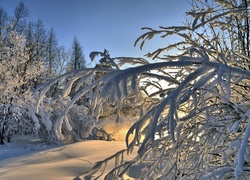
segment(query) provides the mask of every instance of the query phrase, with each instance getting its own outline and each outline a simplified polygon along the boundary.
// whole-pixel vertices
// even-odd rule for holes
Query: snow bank
[[[71,180],[75,177],[82,173],[87,171],[92,168],[96,161],[100,161],[112,155],[118,151],[125,148],[125,142],[121,141],[86,141],[63,146],[56,147],[33,145],[31,147],[38,147],[32,151],[33,149],[26,145],[26,149],[22,144],[11,143],[13,144],[7,144],[7,146],[0,146],[0,175],[1,179],[16,180],[17,178],[20,180],[26,180],[31,179],[42,180],[46,179],[53,180]],[[114,162],[109,162],[106,170],[111,170],[114,166]],[[124,157],[128,159],[134,158],[135,154]],[[47,150],[42,150],[42,148],[47,148]]]

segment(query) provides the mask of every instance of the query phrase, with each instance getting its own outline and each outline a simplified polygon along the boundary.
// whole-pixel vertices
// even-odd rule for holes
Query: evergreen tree
[[[68,64],[67,71],[75,70],[77,69],[81,69],[86,67],[86,61],[83,53],[83,49],[80,43],[76,37],[74,37],[72,48],[71,60],[70,61]]]
[[[103,56],[100,60],[99,63],[96,64],[95,68],[107,68],[112,69],[112,65],[111,64],[108,60],[108,59],[106,58],[110,56],[109,51],[108,51],[105,49],[104,48]],[[106,74],[103,72],[96,72],[96,77],[94,78],[98,79],[104,76]]]
[[[56,70],[55,67],[56,60],[58,57],[58,50],[59,52],[58,44],[55,32],[53,28],[51,28],[48,33],[48,38],[46,44],[46,60],[45,60],[47,65],[48,71],[48,79],[52,79],[55,75]]]

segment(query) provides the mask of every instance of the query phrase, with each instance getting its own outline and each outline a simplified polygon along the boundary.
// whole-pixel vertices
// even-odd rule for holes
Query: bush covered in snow
[[[116,121],[119,122],[124,100],[133,99],[132,105],[140,109],[137,121],[131,126],[126,136],[127,152],[129,153],[138,146],[138,155],[133,161],[123,162],[122,156],[125,150],[119,152],[113,156],[97,163],[92,169],[78,178],[92,176],[112,158],[116,159],[116,167],[107,175],[106,179],[118,179],[132,171],[131,167],[143,167],[136,178],[141,179],[212,179],[233,178],[239,179],[246,177],[250,168],[249,139],[250,135],[249,84],[250,77],[249,64],[250,47],[249,42],[249,24],[248,1],[243,1],[239,4],[234,0],[226,1],[217,0],[211,4],[207,1],[192,1],[193,9],[187,13],[193,20],[182,26],[161,27],[157,30],[150,28],[143,28],[146,32],[136,40],[135,45],[139,44],[142,49],[146,41],[158,35],[163,38],[178,37],[179,41],[173,44],[158,49],[151,53],[146,54],[147,58],[119,57],[112,58],[109,54],[101,52],[92,52],[89,57],[93,59],[99,56],[114,68],[103,68],[78,69],[62,75],[40,86],[35,90],[34,95],[37,101],[36,111],[30,111],[34,121],[45,126],[42,136],[51,138],[62,142],[80,139],[89,133],[99,120],[100,116],[106,113],[107,104],[112,104],[116,109]],[[55,84],[61,84],[61,91],[54,96],[49,92]],[[77,104],[82,98],[87,99],[87,104]],[[129,68],[125,69],[124,64],[131,64]],[[154,87],[152,92],[148,91],[150,87]],[[138,98],[138,93],[143,95]]]
[[[145,79],[150,79],[146,84],[159,88],[149,95],[150,105],[146,107],[142,104],[141,115],[128,132],[126,140],[128,153],[132,151],[135,146],[139,146],[138,155],[133,161],[125,162],[121,160],[122,152],[116,154],[117,166],[107,175],[105,179],[121,179],[125,173],[129,173],[135,167],[141,168],[136,179],[227,179],[234,178],[239,180],[249,176],[250,165],[249,142],[250,132],[249,85],[250,81],[249,60],[250,51],[249,40],[249,24],[248,1],[243,1],[239,4],[235,1],[217,1],[192,1],[193,8],[187,14],[193,17],[192,21],[183,26],[162,27],[158,30],[150,28],[142,28],[148,31],[138,38],[135,44],[141,43],[141,49],[146,41],[152,39],[155,35],[159,35],[163,38],[173,37],[179,37],[180,41],[147,54],[147,58],[162,60],[157,63],[150,63],[144,59],[132,58],[111,58],[112,64],[116,59],[120,64],[131,63],[136,66],[123,70],[113,71],[107,74],[108,80],[104,77],[101,81],[104,85],[96,96],[100,104],[107,99],[113,102],[118,102],[127,97],[130,91],[144,90]],[[93,169],[79,177],[88,177],[96,175],[99,169],[107,163],[109,158],[102,162],[98,162]],[[91,57],[98,54],[92,52]],[[160,79],[164,83],[157,83]],[[133,139],[129,140],[132,135]]]

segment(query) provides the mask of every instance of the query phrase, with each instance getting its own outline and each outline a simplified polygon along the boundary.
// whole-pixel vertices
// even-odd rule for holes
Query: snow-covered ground
[[[94,162],[100,161],[108,157],[121,150],[126,148],[124,141],[85,141],[71,144],[67,145],[46,145],[42,143],[35,139],[28,140],[24,138],[19,139],[11,143],[7,143],[0,146],[0,179],[9,180],[31,180],[29,179],[44,180],[48,179],[51,180],[71,180],[75,177],[84,172],[88,171],[96,163]],[[109,162],[107,169],[111,170],[113,162]],[[135,154],[125,157],[128,159],[134,158]],[[127,179],[133,179],[132,177]]]

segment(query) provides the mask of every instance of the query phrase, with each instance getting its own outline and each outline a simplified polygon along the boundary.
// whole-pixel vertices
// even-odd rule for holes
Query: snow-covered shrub
[[[54,128],[56,136],[60,139],[64,138],[62,131],[63,124],[69,125],[67,115],[75,103],[80,97],[85,96],[89,98],[91,107],[90,115],[96,118],[103,112],[102,104],[108,101],[115,104],[120,110],[120,102],[129,97],[130,93],[143,90],[148,95],[141,100],[140,116],[136,122],[132,125],[127,134],[126,139],[128,153],[138,146],[138,155],[133,161],[123,162],[123,150],[112,156],[96,164],[93,169],[80,176],[88,178],[97,175],[99,170],[107,164],[110,159],[115,158],[117,163],[113,170],[107,175],[105,179],[117,179],[122,178],[124,174],[130,175],[130,167],[144,167],[140,169],[141,174],[137,174],[137,179],[225,179],[234,178],[239,179],[249,176],[250,164],[249,144],[250,132],[249,88],[250,78],[250,72],[248,66],[249,60],[248,51],[243,51],[242,46],[248,44],[249,39],[242,39],[234,33],[242,22],[248,6],[231,6],[234,2],[216,1],[222,7],[221,11],[208,8],[199,12],[195,10],[188,13],[194,17],[193,22],[183,26],[161,27],[158,31],[151,28],[142,28],[148,31],[137,39],[136,44],[141,43],[141,49],[145,42],[160,34],[163,39],[171,36],[180,37],[181,41],[147,54],[148,58],[161,60],[159,62],[151,63],[143,58],[119,57],[113,58],[101,52],[92,52],[89,56],[93,59],[98,55],[105,56],[110,63],[118,69],[81,69],[64,75],[37,89],[38,99],[38,109],[43,103],[47,89],[61,78],[68,77],[72,78],[61,97],[67,95],[72,83],[78,79],[82,80],[98,71],[107,72],[104,76],[85,87],[81,88],[65,107],[57,118]],[[232,23],[224,22],[225,28],[217,29],[222,25],[224,20],[233,19]],[[164,53],[173,49],[178,50],[176,55]],[[126,69],[118,68],[127,63],[134,65]],[[147,87],[154,87],[154,92],[148,92]],[[229,32],[229,39],[226,35],[225,31]],[[118,123],[120,116],[118,111],[117,118]],[[224,6],[230,7],[223,10]],[[237,66],[237,62],[242,63]]]
[[[145,77],[153,77],[166,80],[164,82],[173,85],[163,88],[158,93],[162,98],[154,99],[145,97],[144,101],[149,103],[142,103],[141,114],[138,120],[130,129],[127,135],[127,143],[128,151],[132,151],[134,146],[139,145],[138,155],[143,163],[147,162],[147,165],[142,172],[141,179],[152,178],[158,176],[164,178],[206,178],[216,176],[220,177],[227,176],[232,176],[234,172],[240,172],[243,160],[238,160],[237,151],[245,141],[245,133],[248,123],[245,119],[249,116],[242,111],[234,100],[231,95],[231,88],[241,88],[239,83],[244,79],[247,81],[250,77],[250,72],[218,62],[207,54],[204,48],[190,48],[190,56],[182,56],[178,61],[162,62],[133,67],[123,70],[111,70],[102,78],[82,89],[66,106],[57,120],[59,126],[54,126],[56,135],[63,138],[62,129],[63,122],[68,123],[67,114],[72,109],[74,104],[81,95],[91,94],[93,104],[92,109],[93,115],[98,116],[102,111],[102,103],[108,99],[112,102],[120,102],[128,96],[129,92],[141,88],[139,80],[144,81]],[[96,69],[83,69],[70,73],[80,78],[84,77],[90,72],[96,71]],[[46,93],[46,89],[52,84],[62,77],[60,77],[37,90],[40,94],[40,101],[43,101],[42,95]],[[165,75],[159,75],[157,71],[165,72]],[[184,68],[191,67],[188,74]],[[182,77],[179,76],[179,71],[183,71]],[[247,157],[247,150],[242,150]],[[177,70],[173,71],[169,71],[170,68]],[[160,94],[165,93],[165,98]],[[132,142],[128,140],[132,136]],[[187,166],[187,162],[190,162],[190,166]],[[126,162],[124,166],[130,165]],[[127,61],[132,59],[128,58]]]
[[[216,62],[215,59],[209,57],[204,48],[198,49],[190,48],[190,56],[183,56],[177,61],[167,62],[163,62],[134,67],[121,71],[106,82],[98,98],[103,99],[115,97],[118,102],[122,100],[133,83],[123,86],[124,79],[133,77],[136,73],[136,77],[143,76],[150,70],[164,69],[169,74],[165,76],[166,83],[173,83],[172,77],[175,77],[179,70],[183,70],[182,67],[193,67],[191,72],[183,74],[179,81],[175,80],[176,87],[171,86],[164,89],[166,96],[161,100],[151,100],[151,106],[142,109],[141,115],[137,122],[129,129],[127,136],[127,140],[128,152],[132,151],[135,145],[139,145],[138,156],[142,164],[147,164],[142,171],[139,179],[146,179],[163,178],[172,179],[177,178],[190,179],[194,179],[214,177],[230,177],[237,173],[248,169],[248,163],[246,163],[249,155],[245,145],[242,150],[241,145],[247,143],[248,145],[247,124],[248,115],[238,107],[238,105],[231,96],[231,88],[241,88],[238,84],[243,79],[250,80],[250,72],[242,69],[231,67],[225,64]],[[114,174],[107,176],[115,179],[123,175],[113,171]],[[241,149],[246,159],[239,160],[239,154],[236,152]],[[131,164],[126,162],[118,168],[128,168]],[[170,67],[172,69],[176,68],[176,71],[168,72]],[[133,137],[132,141],[128,141],[131,136]],[[159,76],[157,72],[154,76]],[[153,76],[154,72],[149,75]]]
[[[78,100],[85,96],[82,93],[83,84],[85,84],[88,79],[92,77],[94,73],[89,72],[84,69],[80,69],[62,75],[37,88],[34,93],[35,97],[38,96],[37,107],[36,111],[38,115],[42,118],[48,117],[46,121],[50,123],[45,123],[49,134],[50,142],[60,141],[63,142],[78,141],[88,137],[91,131],[95,124],[95,122],[90,119],[90,115],[94,112],[87,106],[88,102],[81,102],[80,105]],[[54,93],[48,93],[55,84],[59,82],[60,80],[62,83],[63,90],[57,93],[55,97],[50,95]],[[50,113],[43,113],[44,110],[49,110]],[[88,101],[92,101],[89,97]],[[84,92],[87,93],[92,93],[90,92]],[[62,112],[64,110],[67,112]],[[74,92],[72,95],[72,91]]]
[[[37,113],[42,117],[52,113],[54,115],[49,118],[51,123],[50,136],[53,140],[64,142],[68,142],[70,140],[79,140],[89,135],[93,127],[98,126],[99,118],[104,118],[116,114],[118,123],[120,114],[125,114],[127,109],[134,114],[138,114],[139,110],[138,103],[143,104],[139,101],[142,96],[133,92],[128,92],[127,98],[120,101],[117,101],[114,97],[104,100],[98,98],[103,87],[110,78],[121,72],[121,71],[115,61],[106,54],[101,52],[93,52],[90,57],[93,58],[97,55],[101,55],[101,57],[105,57],[107,62],[113,65],[117,69],[103,68],[78,69],[74,71],[66,73],[36,88],[34,95],[37,100]],[[60,81],[62,90],[54,96],[50,93],[52,88]],[[50,113],[43,113],[44,108],[50,111]],[[79,127],[83,127],[82,131],[79,131]],[[119,61],[125,58],[117,58]],[[147,62],[146,60],[138,59],[138,60]],[[98,80],[97,75],[99,77],[101,73],[102,75]],[[84,111],[81,110],[83,107]]]

